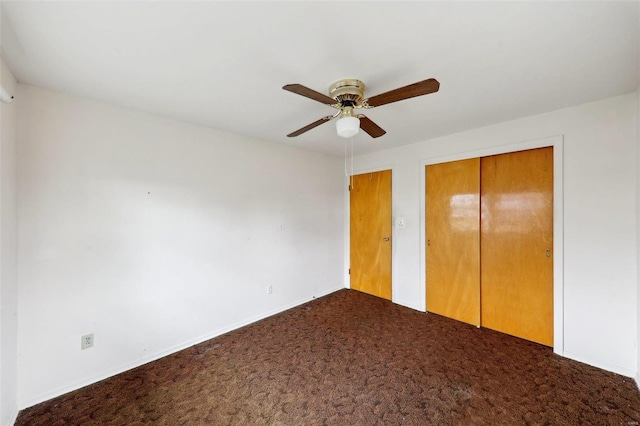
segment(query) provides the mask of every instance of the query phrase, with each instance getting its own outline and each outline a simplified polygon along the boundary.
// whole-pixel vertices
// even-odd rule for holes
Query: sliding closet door
[[[543,148],[481,158],[481,317],[482,326],[550,346],[553,344],[553,147]]]
[[[470,159],[426,166],[426,305],[428,311],[478,326],[480,325],[480,248],[479,244],[480,206],[480,158]]]
[[[390,300],[392,296],[391,269],[392,263],[392,253],[391,234],[392,230],[391,201],[391,170],[353,176],[350,194],[350,288]]]

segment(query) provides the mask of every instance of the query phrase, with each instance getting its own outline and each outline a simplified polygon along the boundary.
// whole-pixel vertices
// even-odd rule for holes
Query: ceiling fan
[[[355,114],[354,110],[361,109],[367,109],[415,97],[437,92],[440,85],[436,79],[432,78],[395,89],[369,98],[364,98],[365,86],[362,81],[355,79],[344,79],[337,81],[330,86],[328,96],[299,84],[290,84],[283,86],[283,89],[325,104],[338,109],[337,113],[322,118],[287,135],[289,137],[296,137],[326,122],[339,118],[336,122],[336,127],[338,135],[346,138],[355,136],[361,128],[372,137],[376,138],[384,135],[387,132],[363,114]]]

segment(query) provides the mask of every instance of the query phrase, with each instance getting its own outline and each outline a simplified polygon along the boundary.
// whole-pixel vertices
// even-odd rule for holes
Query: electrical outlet
[[[92,333],[87,335],[83,335],[81,338],[81,350],[82,350],[93,347],[94,341],[94,334]]]
[[[267,293],[268,295],[272,294],[273,290],[272,284],[271,286],[270,284],[267,288]]]

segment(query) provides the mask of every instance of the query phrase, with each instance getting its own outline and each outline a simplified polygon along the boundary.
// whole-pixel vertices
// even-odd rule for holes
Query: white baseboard
[[[317,295],[298,300],[262,314],[228,326],[218,329],[206,334],[170,347],[166,349],[144,357],[135,362],[113,367],[107,371],[100,373],[81,381],[76,382],[60,387],[37,396],[25,402],[20,404],[20,410],[27,408],[56,397],[81,388],[143,365],[154,361],[182,350],[232,331],[295,307],[316,299],[344,289],[342,286],[317,294]]]
[[[401,306],[414,310],[424,313],[425,313],[425,310],[415,304],[411,303],[408,303],[404,301],[398,300],[393,300],[393,303],[397,305]]]
[[[8,424],[9,426],[13,426],[15,423],[17,419],[19,412],[17,408],[17,406],[14,410],[14,411],[9,418],[9,422]]]
[[[634,379],[638,382],[638,376],[637,372],[630,369],[600,361],[581,356],[570,352],[565,351],[562,353],[558,353],[558,355],[589,365]]]

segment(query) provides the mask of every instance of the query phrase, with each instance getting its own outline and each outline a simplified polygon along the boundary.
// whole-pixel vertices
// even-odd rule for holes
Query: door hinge
[[[351,191],[351,185],[348,185],[348,190]]]
[[[350,267],[348,272],[349,274],[350,276]]]

